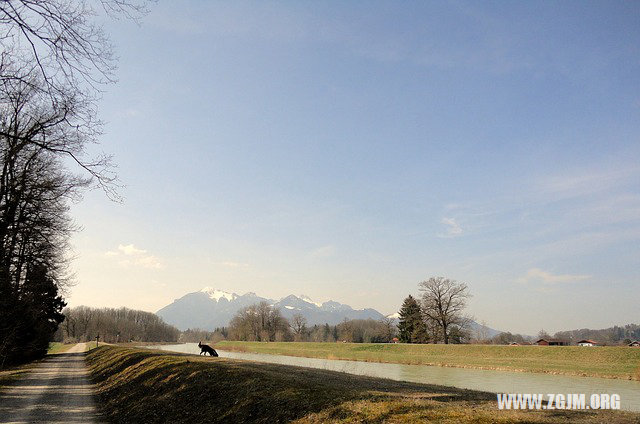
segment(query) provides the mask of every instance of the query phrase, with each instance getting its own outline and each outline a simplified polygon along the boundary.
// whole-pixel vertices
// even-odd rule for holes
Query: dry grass
[[[557,422],[590,422],[625,423],[638,422],[640,415],[614,411],[579,411],[565,412],[541,411],[498,411],[494,394],[440,386],[408,383],[357,376],[322,370],[217,358],[209,358],[141,349],[104,346],[87,353],[87,360],[100,397],[99,405],[105,417],[113,423],[146,422],[262,422],[335,423],[418,422],[432,421],[457,423],[512,422],[546,423]]]

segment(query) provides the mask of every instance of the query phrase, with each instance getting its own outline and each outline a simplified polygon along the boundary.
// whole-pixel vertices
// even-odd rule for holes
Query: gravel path
[[[88,372],[84,363],[85,343],[80,343],[65,353],[51,355],[26,376],[10,385],[12,386],[0,394],[0,423],[96,423],[100,421],[93,399],[93,387],[88,378]]]

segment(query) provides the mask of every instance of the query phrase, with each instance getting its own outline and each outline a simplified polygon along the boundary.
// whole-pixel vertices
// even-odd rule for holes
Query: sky
[[[124,19],[104,24],[119,56],[118,83],[106,87],[99,107],[106,131],[92,151],[113,154],[125,201],[115,204],[97,189],[89,192],[70,211],[81,230],[72,239],[76,285],[69,290],[69,306],[122,306],[154,312],[185,294],[208,286],[240,294],[251,291],[273,299],[302,293],[317,301],[334,300],[359,308],[372,307],[387,315],[397,311],[407,295],[420,296],[419,282],[438,275],[466,283],[472,295],[467,310],[477,321],[499,330],[529,334],[637,323],[640,261],[640,3],[634,2],[266,2],[167,1],[155,3],[139,25]]]

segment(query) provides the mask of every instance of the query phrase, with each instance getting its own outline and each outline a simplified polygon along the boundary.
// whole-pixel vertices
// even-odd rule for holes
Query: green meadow
[[[250,342],[225,341],[215,344],[216,349],[266,354],[298,356],[303,357],[389,363],[409,364],[529,372],[640,380],[640,349],[625,347],[534,346],[411,344],[320,343],[300,342]]]

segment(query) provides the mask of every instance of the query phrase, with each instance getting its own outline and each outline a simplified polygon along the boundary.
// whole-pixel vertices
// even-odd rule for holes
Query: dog
[[[210,346],[206,344],[203,344],[199,341],[198,346],[201,350],[200,354],[201,356],[204,352],[205,357],[207,353],[211,356],[215,357],[219,356],[215,349],[214,349]]]

